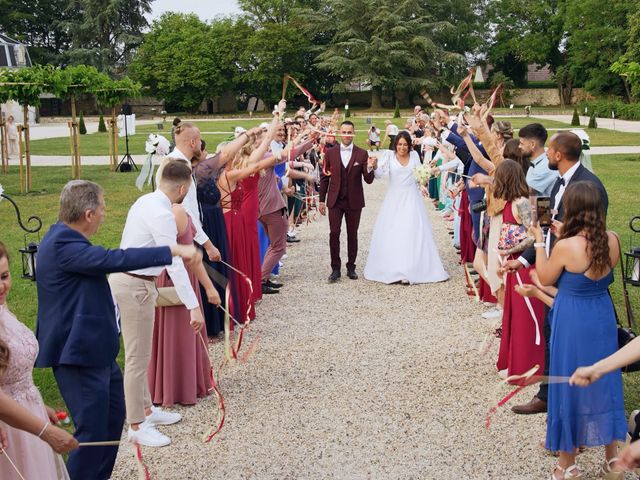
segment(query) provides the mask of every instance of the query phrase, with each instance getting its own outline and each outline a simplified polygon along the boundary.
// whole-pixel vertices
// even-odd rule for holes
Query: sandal
[[[574,464],[565,469],[564,469],[557,464],[552,474],[549,478],[549,480],[559,480],[564,479],[581,480],[582,476],[578,469],[577,465]],[[556,471],[559,470],[562,476],[559,479],[556,475]]]
[[[619,460],[617,457],[615,457],[608,461],[607,461],[601,466],[599,478],[605,480],[624,480],[624,472],[616,471],[612,469],[612,465]]]

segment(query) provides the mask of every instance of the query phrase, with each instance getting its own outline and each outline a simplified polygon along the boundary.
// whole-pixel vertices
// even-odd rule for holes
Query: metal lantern
[[[36,282],[36,260],[38,249],[38,245],[34,242],[30,242],[29,244],[25,244],[25,247],[18,250],[21,254],[22,262],[22,278],[29,279]]]
[[[25,247],[19,250],[22,260],[22,278],[29,279],[35,282],[36,278],[36,259],[38,248],[38,244],[34,242],[27,243],[26,236],[25,237]],[[36,216],[30,216],[27,220],[27,224],[34,222],[35,227],[31,228],[28,227],[23,224],[19,208],[13,199],[4,193],[1,184],[0,186],[0,201],[5,198],[14,207],[16,214],[18,223],[21,229],[29,234],[33,234],[38,233],[38,241],[39,239],[39,232],[42,227],[42,220]]]
[[[628,252],[625,252],[625,282],[634,286],[640,287],[640,246],[632,246]],[[629,224],[630,229],[636,234],[640,233],[640,216],[631,217]]]

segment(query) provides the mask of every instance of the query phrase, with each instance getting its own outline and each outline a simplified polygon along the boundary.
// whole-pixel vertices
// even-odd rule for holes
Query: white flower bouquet
[[[419,165],[414,169],[413,174],[415,181],[421,186],[426,186],[431,178],[432,174],[431,168],[427,165]]]

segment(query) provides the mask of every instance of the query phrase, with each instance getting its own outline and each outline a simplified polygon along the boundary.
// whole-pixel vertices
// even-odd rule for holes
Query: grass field
[[[231,120],[204,120],[196,122],[202,133],[202,136],[207,143],[214,146],[230,137],[236,126],[242,126],[246,128],[259,125],[260,120],[243,118]],[[591,146],[617,146],[640,145],[640,133],[633,133],[614,131],[606,129],[585,129],[591,138]],[[46,155],[65,156],[70,154],[69,137],[61,137],[49,139],[35,140],[31,142],[31,155]],[[158,133],[170,139],[170,122],[165,122],[164,130],[159,130],[156,124],[138,125],[136,129],[137,134],[129,137],[129,148],[131,154],[145,154],[144,145],[149,133]],[[108,133],[94,133],[80,136],[80,151],[82,156],[101,155],[108,155]],[[364,145],[366,141],[366,131],[371,126],[367,122],[367,117],[358,116],[351,119],[355,124],[358,131],[357,143]],[[558,129],[573,129],[569,124],[551,120],[545,120],[541,122],[549,129],[551,134]],[[510,121],[516,130],[528,124],[538,120],[525,117],[500,118]],[[384,131],[384,118],[371,118],[372,123]],[[120,137],[118,150],[120,158],[125,151],[125,139]],[[390,113],[389,117],[399,128],[404,128],[404,120],[400,119],[393,120]]]
[[[640,180],[640,157],[632,155],[593,156],[594,168],[606,186],[610,199],[608,226],[620,234],[625,248],[631,243],[640,246],[640,235],[631,239],[628,224],[630,216],[640,215],[640,203],[638,199]],[[42,236],[56,219],[59,193],[69,178],[69,169],[65,167],[33,167],[33,192],[25,195],[19,195],[19,178],[17,168],[13,167],[9,174],[0,176],[0,181],[5,191],[20,205],[23,221],[31,215],[39,215],[43,221]],[[103,166],[85,166],[83,170],[83,178],[98,182],[104,187],[107,206],[106,219],[99,233],[91,240],[95,243],[108,247],[118,247],[128,208],[140,194],[134,186],[136,173],[116,173]],[[37,299],[35,283],[21,279],[21,263],[18,251],[25,243],[24,232],[18,227],[14,211],[8,201],[0,203],[0,238],[12,253],[13,288],[9,298],[9,305],[18,318],[30,327],[34,327],[37,308]],[[34,376],[46,402],[58,407],[63,407],[55,382],[49,369],[35,369]],[[629,409],[637,407],[640,400],[640,374],[627,374],[625,378],[625,398]],[[623,314],[622,297],[618,269],[612,293],[618,311]],[[631,287],[632,301],[636,315],[640,318],[640,289]],[[37,236],[28,236],[27,241],[37,240]],[[121,351],[119,361],[123,361]]]

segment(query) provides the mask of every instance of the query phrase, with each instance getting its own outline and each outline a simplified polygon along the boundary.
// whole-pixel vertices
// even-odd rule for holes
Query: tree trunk
[[[28,193],[31,188],[31,169],[30,146],[30,139],[28,119],[28,105],[23,105],[23,126],[25,142],[25,148],[26,170],[26,192]]]
[[[382,109],[381,100],[381,88],[379,87],[374,87],[372,88],[371,99],[371,104],[370,109],[373,110],[378,110]]]
[[[625,91],[627,102],[631,103],[632,101],[632,97],[628,82],[626,78],[625,77],[621,77]]]

